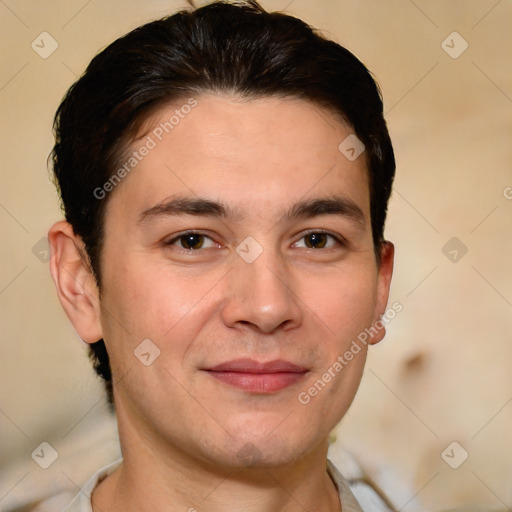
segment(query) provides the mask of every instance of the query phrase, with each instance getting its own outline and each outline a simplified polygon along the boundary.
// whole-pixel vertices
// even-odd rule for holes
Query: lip
[[[252,393],[267,394],[276,392],[284,389],[294,384],[302,378],[306,373],[307,369],[284,360],[276,360],[268,362],[260,362],[250,359],[238,359],[219,364],[213,367],[205,369],[210,375],[223,383]]]

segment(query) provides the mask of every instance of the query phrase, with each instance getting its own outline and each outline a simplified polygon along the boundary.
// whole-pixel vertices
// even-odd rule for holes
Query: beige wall
[[[512,507],[512,257],[512,187],[512,130],[512,5],[511,1],[301,0],[267,0],[262,5],[273,10],[283,9],[304,19],[351,49],[374,72],[382,87],[398,164],[396,184],[390,207],[387,235],[396,245],[396,266],[390,302],[399,301],[404,307],[389,326],[386,341],[371,349],[367,369],[355,404],[338,429],[335,450],[349,449],[377,482],[391,494],[400,510],[442,510],[470,504],[487,509]],[[185,1],[47,1],[8,0],[0,3],[1,37],[0,103],[1,119],[0,224],[2,232],[0,283],[0,378],[0,507],[4,510],[37,498],[41,493],[82,483],[98,467],[117,456],[115,426],[106,412],[101,386],[90,370],[83,344],[69,325],[56,298],[47,267],[35,254],[50,224],[60,216],[55,192],[47,177],[46,158],[52,146],[51,120],[60,99],[98,49],[135,26],[184,6]],[[45,440],[58,450],[59,460],[46,471],[36,466],[30,452]],[[441,458],[442,451],[455,440],[470,454],[468,460],[454,470]],[[31,48],[31,42],[44,30],[58,42],[58,49],[45,60]],[[456,30],[470,45],[457,59],[448,56],[440,43]],[[441,248],[455,236],[469,249],[458,262],[450,261]],[[461,41],[447,39],[453,53],[460,49]],[[447,459],[456,462],[461,450],[457,446]]]

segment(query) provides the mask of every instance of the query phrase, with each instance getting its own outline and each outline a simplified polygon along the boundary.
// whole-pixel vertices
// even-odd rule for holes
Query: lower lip
[[[248,392],[264,394],[279,391],[292,385],[302,378],[305,372],[301,373],[284,372],[280,373],[262,373],[256,374],[252,373],[232,372],[221,372],[209,371],[210,375],[219,380],[227,384]]]

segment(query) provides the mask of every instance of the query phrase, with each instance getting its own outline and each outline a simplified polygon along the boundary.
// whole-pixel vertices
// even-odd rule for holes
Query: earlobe
[[[371,333],[369,344],[375,344],[381,341],[384,337],[386,333],[385,324],[381,319],[385,312],[387,306],[392,275],[393,271],[394,257],[394,245],[388,241],[383,241],[381,247],[381,259],[378,271],[377,296],[373,329],[370,329]]]
[[[60,301],[69,319],[82,339],[88,343],[93,343],[103,338],[100,316],[99,292],[94,277],[85,258],[85,251],[82,240],[75,234],[71,225],[65,221],[60,221],[53,225],[49,231],[48,238],[50,249],[50,269]]]

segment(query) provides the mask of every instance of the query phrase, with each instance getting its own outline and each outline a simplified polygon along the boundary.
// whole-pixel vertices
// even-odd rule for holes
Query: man
[[[318,35],[299,19],[265,11],[254,1],[229,4],[219,2],[149,23],[120,38],[93,59],[85,73],[70,90],[56,113],[53,167],[66,218],[50,228],[51,270],[61,303],[81,338],[90,345],[96,371],[103,377],[116,412],[123,459],[97,473],[68,507],[68,511],[276,511],[361,511],[346,482],[327,459],[329,434],[349,408],[360,382],[368,346],[382,340],[393,261],[393,245],[382,236],[395,165],[378,89],[366,68],[346,49]]]

